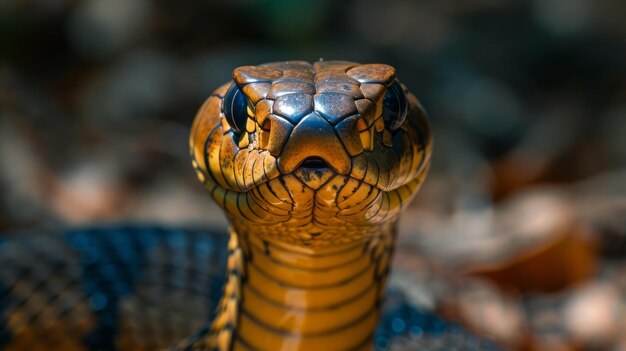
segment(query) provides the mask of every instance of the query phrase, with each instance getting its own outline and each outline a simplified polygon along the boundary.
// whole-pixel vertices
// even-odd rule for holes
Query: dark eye
[[[223,110],[227,121],[231,128],[238,133],[245,131],[248,117],[248,99],[236,83],[233,83],[228,90],[223,101]]]
[[[383,101],[383,118],[386,126],[389,130],[394,131],[400,128],[406,117],[408,106],[406,96],[399,82],[394,80],[394,83],[388,88]]]

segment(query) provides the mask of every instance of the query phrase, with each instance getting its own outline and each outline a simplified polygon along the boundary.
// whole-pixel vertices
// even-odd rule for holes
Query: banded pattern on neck
[[[380,300],[384,290],[393,246],[394,229],[390,226],[385,230],[365,241],[319,250],[313,254],[296,246],[261,239],[254,235],[231,233],[228,283],[209,337],[199,343],[205,350],[292,350],[296,351],[333,350],[372,350],[371,338],[379,316]]]

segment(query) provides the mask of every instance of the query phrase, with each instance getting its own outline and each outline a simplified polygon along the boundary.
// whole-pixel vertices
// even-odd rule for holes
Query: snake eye
[[[228,90],[223,101],[223,110],[227,121],[231,128],[237,133],[245,131],[247,120],[250,115],[249,112],[250,106],[247,98],[236,83],[233,83]]]
[[[387,90],[386,94],[383,100],[383,118],[385,125],[389,130],[394,131],[400,128],[406,117],[408,106],[406,96],[399,82],[395,81]]]

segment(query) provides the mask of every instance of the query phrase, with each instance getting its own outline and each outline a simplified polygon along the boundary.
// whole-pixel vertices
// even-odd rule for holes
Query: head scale
[[[394,225],[400,210],[417,191],[428,169],[432,142],[425,114],[419,103],[396,78],[394,68],[380,64],[360,64],[342,61],[322,61],[311,64],[300,61],[238,67],[233,73],[233,80],[218,89],[202,106],[195,119],[190,140],[193,164],[199,178],[209,190],[214,199],[225,209],[235,230],[253,232],[266,238],[303,246],[322,246],[350,242],[364,238],[385,226]]]

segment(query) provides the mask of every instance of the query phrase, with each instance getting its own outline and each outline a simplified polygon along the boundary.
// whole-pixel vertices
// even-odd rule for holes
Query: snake
[[[424,107],[397,78],[395,69],[389,65],[320,60],[311,64],[304,61],[287,61],[235,68],[231,80],[212,93],[201,106],[192,124],[189,147],[194,171],[215,202],[221,207],[230,224],[227,236],[210,229],[127,225],[27,231],[0,236],[0,350],[59,350],[295,351],[386,350],[398,345],[407,350],[491,350],[496,346],[429,312],[412,306],[402,293],[387,289],[399,215],[420,189],[430,166],[433,141]]]

